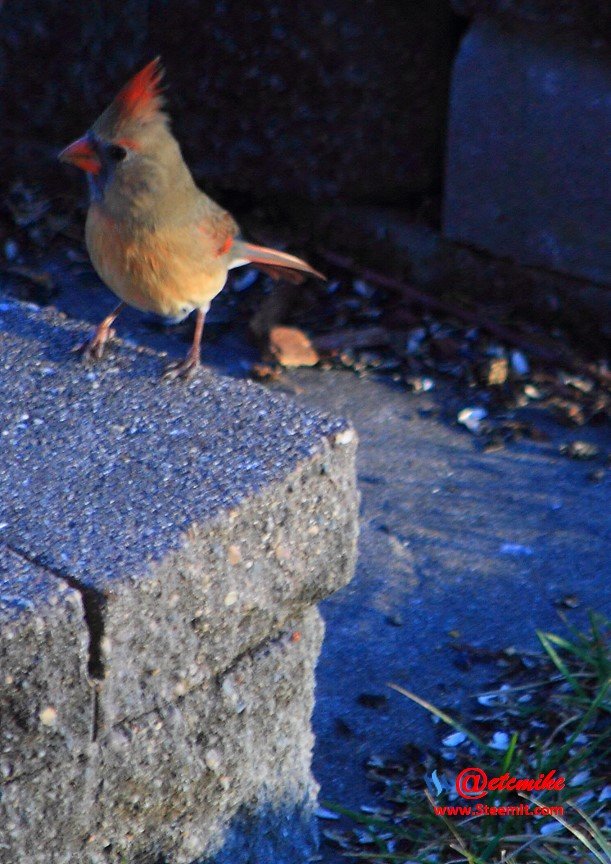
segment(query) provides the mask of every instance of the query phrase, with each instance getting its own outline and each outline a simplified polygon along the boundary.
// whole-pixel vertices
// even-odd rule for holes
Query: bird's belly
[[[93,264],[100,277],[121,300],[142,311],[149,311],[168,317],[183,316],[195,308],[205,305],[222,290],[228,273],[220,260],[208,262],[194,255],[172,236],[149,232],[126,240],[109,217],[92,207],[89,212],[86,231],[87,246]]]

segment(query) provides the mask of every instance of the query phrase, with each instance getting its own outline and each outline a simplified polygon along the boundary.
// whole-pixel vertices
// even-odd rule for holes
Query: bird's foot
[[[79,353],[85,362],[98,361],[103,357],[107,342],[114,337],[115,333],[114,329],[102,329],[98,328],[92,338],[75,346],[71,349],[73,353]]]
[[[201,366],[199,356],[189,351],[185,359],[168,364],[165,369],[163,375],[163,380],[168,381],[175,380],[179,378],[186,381],[192,378]]]

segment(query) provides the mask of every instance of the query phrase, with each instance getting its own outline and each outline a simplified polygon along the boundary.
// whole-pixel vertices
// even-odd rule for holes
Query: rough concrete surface
[[[22,861],[31,864],[104,864],[129,861],[186,864],[205,855],[210,862],[223,862],[239,835],[243,848],[234,861],[256,864],[263,861],[256,837],[264,837],[276,864],[307,862],[317,840],[312,815],[317,789],[310,772],[313,667],[320,648],[323,626],[316,610],[309,610],[304,618],[290,622],[288,629],[244,657],[215,681],[172,702],[160,702],[155,710],[115,725],[91,743],[74,760],[19,777],[2,787],[0,861],[7,864]]]
[[[79,583],[95,617],[102,612],[103,622],[93,634],[92,663],[106,668],[100,722],[111,722],[149,710],[158,698],[174,698],[225,668],[238,654],[257,643],[289,614],[327,595],[349,578],[353,565],[355,498],[350,472],[355,438],[345,424],[302,412],[286,398],[268,395],[261,387],[204,374],[186,387],[169,387],[158,380],[164,362],[157,356],[119,348],[107,362],[89,372],[70,355],[70,348],[88,332],[37,311],[24,316],[22,308],[8,305],[1,317],[4,373],[0,385],[6,460],[1,476],[0,539]],[[192,624],[178,641],[175,628],[186,620]],[[131,374],[137,378],[137,389],[125,385]],[[19,374],[18,399],[13,376]]]
[[[342,421],[330,421],[258,386],[222,379],[207,371],[189,385],[166,386],[159,381],[163,360],[155,353],[115,343],[108,359],[93,370],[82,365],[68,350],[88,332],[50,312],[3,300],[0,306],[0,422],[4,463],[0,472],[0,541],[10,549],[5,569],[11,589],[1,609],[9,624],[0,634],[4,686],[10,685],[13,665],[32,690],[35,683],[58,714],[40,715],[70,743],[68,756],[41,747],[29,761],[28,735],[40,735],[39,706],[27,689],[20,695],[33,719],[21,720],[19,702],[2,701],[9,715],[7,758],[14,757],[0,802],[10,820],[0,838],[0,862],[13,862],[26,849],[31,862],[119,862],[128,853],[149,864],[163,854],[173,864],[222,851],[225,832],[237,851],[235,821],[275,849],[279,861],[304,860],[312,841],[311,714],[314,664],[320,644],[320,623],[310,607],[351,578],[355,555],[357,498],[354,487],[354,431]],[[26,656],[18,641],[32,645],[43,680],[21,670],[13,655]],[[236,861],[256,864],[244,847]],[[36,639],[26,631],[40,620],[41,635]],[[62,612],[68,602],[78,604],[71,617]],[[70,817],[75,804],[84,803],[78,819]],[[52,698],[60,686],[65,707]],[[44,663],[57,663],[47,680]]]
[[[611,127],[611,67],[608,50],[602,43],[583,40],[576,35],[556,34],[534,27],[478,18],[464,37],[455,63],[451,90],[443,225],[445,236],[527,264],[543,266],[603,284],[611,283],[611,210],[611,174],[608,169],[611,152],[608,131]]]
[[[87,637],[80,594],[65,583],[0,545],[0,860],[18,860],[2,857],[6,855],[4,829],[10,834],[23,828],[24,815],[12,806],[5,790],[16,782],[31,784],[33,775],[61,766],[70,775],[90,741],[93,716],[92,690],[87,677]]]
[[[311,681],[322,638],[322,626],[319,614],[310,609],[305,618],[291,621],[287,629],[241,660],[209,686],[194,689],[174,702],[162,703],[147,715],[115,725],[98,743],[100,788],[97,801],[101,816],[95,845],[132,856],[130,860],[152,860],[165,853],[172,862],[189,862],[207,853],[213,861],[234,840],[227,826],[237,813],[247,814],[244,830],[254,834],[263,829],[270,833],[270,845],[279,864],[306,861],[313,848],[314,834],[311,817],[317,788],[309,771],[313,739],[309,721],[313,703]],[[283,820],[292,828],[293,859],[285,836],[271,834],[270,827]],[[234,860],[255,864],[261,860],[253,849],[248,855]]]

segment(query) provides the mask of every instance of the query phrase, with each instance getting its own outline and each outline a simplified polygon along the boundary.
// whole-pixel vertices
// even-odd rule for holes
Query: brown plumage
[[[152,61],[128,82],[84,136],[63,150],[59,158],[85,170],[89,181],[90,201],[86,224],[86,245],[96,271],[122,302],[98,327],[92,339],[83,347],[88,357],[101,358],[113,322],[124,304],[172,318],[184,317],[197,309],[194,342],[185,360],[169,367],[166,376],[189,375],[199,366],[201,332],[210,301],[223,289],[229,269],[251,263],[277,278],[301,281],[308,275],[325,278],[299,258],[280,251],[251,244],[241,239],[235,219],[196,186],[171,130],[159,85],[163,73],[158,60]]]

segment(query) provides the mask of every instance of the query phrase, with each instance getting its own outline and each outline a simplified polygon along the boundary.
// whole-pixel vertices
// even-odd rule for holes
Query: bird
[[[165,72],[158,56],[132,77],[84,135],[65,147],[57,158],[84,171],[88,181],[89,201],[85,229],[85,243],[95,271],[121,302],[101,322],[90,339],[76,348],[89,360],[98,360],[103,356],[115,319],[126,305],[178,321],[196,312],[193,341],[185,359],[168,365],[164,378],[188,378],[199,369],[204,320],[212,299],[224,288],[229,270],[250,264],[276,279],[284,278],[299,284],[307,277],[326,278],[302,259],[285,252],[245,241],[233,217],[196,185],[171,128],[161,81]]]

